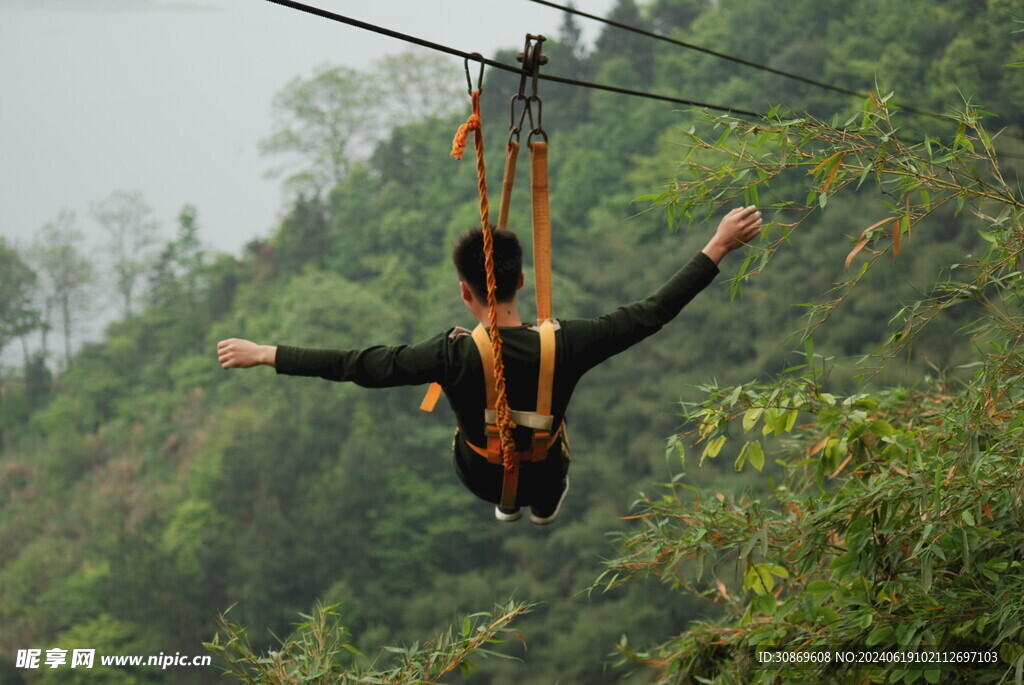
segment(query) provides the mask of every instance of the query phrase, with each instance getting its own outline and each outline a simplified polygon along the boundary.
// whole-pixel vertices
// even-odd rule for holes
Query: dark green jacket
[[[367,388],[440,383],[455,414],[461,435],[478,445],[485,446],[483,410],[486,402],[481,360],[473,339],[454,328],[414,345],[377,346],[359,350],[334,350],[277,346],[276,373],[319,377],[334,381],[350,381]],[[564,418],[572,393],[581,377],[592,368],[650,336],[675,317],[683,307],[715,278],[719,269],[705,254],[699,253],[653,295],[595,319],[561,319],[556,334],[556,358],[552,408],[556,427]],[[525,411],[535,410],[540,336],[530,325],[501,328],[509,407]],[[490,464],[463,445],[458,445],[456,461],[464,481],[470,471],[474,480],[494,478],[500,490],[500,466]],[[523,465],[522,479],[526,479],[530,469],[548,471],[557,466],[558,458]],[[561,445],[552,446],[552,457],[561,452]],[[517,442],[528,441],[528,435],[517,435]],[[478,488],[470,487],[483,497]]]

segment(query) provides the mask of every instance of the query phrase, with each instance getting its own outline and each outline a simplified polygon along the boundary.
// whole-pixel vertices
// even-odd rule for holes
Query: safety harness
[[[466,74],[473,106],[472,115],[454,136],[452,156],[461,158],[469,131],[474,130],[487,278],[490,331],[481,324],[471,333],[482,362],[486,397],[485,422],[486,446],[475,445],[463,437],[469,447],[490,462],[504,466],[500,506],[507,509],[515,508],[520,462],[544,460],[557,439],[564,436],[564,424],[555,427],[551,410],[555,360],[555,332],[558,326],[552,315],[551,278],[551,231],[549,205],[547,152],[547,137],[542,127],[540,99],[536,92],[540,65],[548,62],[541,49],[544,36],[527,35],[524,51],[519,57],[524,65],[519,90],[510,103],[511,118],[509,139],[507,144],[498,229],[506,228],[519,148],[519,134],[528,116],[530,124],[528,143],[531,155],[531,187],[533,218],[533,243],[538,322],[536,328],[541,338],[536,407],[532,412],[509,408],[505,391],[504,367],[501,356],[501,339],[497,329],[491,229],[487,216],[488,210],[479,101],[483,66],[474,91],[466,60]],[[516,450],[511,435],[513,426],[532,430],[531,446],[525,450]],[[443,388],[435,382],[430,386],[420,408],[428,412],[434,410]],[[526,80],[531,76],[533,80],[532,95],[525,95]],[[516,123],[516,103],[522,108]],[[542,139],[533,141],[534,135]]]
[[[543,461],[557,440],[565,437],[564,423],[554,426],[552,402],[555,362],[557,322],[549,319],[532,328],[539,333],[540,345],[536,402],[534,411],[511,409],[509,413],[513,426],[530,429],[532,433],[530,446],[524,450],[515,450],[513,454],[516,468],[503,470],[502,497],[501,507],[514,508],[518,484],[518,463]],[[496,417],[497,396],[494,357],[487,329],[481,324],[474,329],[471,334],[481,360],[486,397],[486,406],[484,411],[486,446],[475,445],[463,434],[462,438],[468,447],[491,463],[500,465],[506,462]],[[420,408],[425,411],[433,411],[443,389],[435,383],[430,386]]]

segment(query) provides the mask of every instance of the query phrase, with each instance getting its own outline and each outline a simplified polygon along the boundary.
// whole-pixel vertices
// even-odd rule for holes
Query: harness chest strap
[[[540,362],[536,408],[535,412],[510,411],[513,422],[517,425],[540,431],[551,431],[553,420],[551,413],[551,402],[553,391],[553,379],[555,359],[555,336],[556,324],[551,319],[536,327],[540,335]],[[495,413],[496,393],[494,378],[494,362],[486,331],[481,324],[471,333],[483,363],[486,397],[485,422],[489,425],[496,423]],[[432,413],[443,391],[441,384],[435,382],[430,384],[420,406],[421,410]],[[457,329],[453,335],[470,333],[464,329]],[[470,444],[474,449],[481,450]]]
[[[534,411],[510,410],[515,425],[530,428],[539,433],[550,435],[553,427],[553,418],[551,411],[555,357],[555,323],[549,319],[540,324],[536,329],[540,337],[540,355],[538,373],[537,398]],[[486,399],[485,421],[489,427],[495,423],[496,387],[494,375],[494,362],[487,330],[480,324],[473,332],[473,338],[481,358],[485,383]]]
[[[511,467],[504,470],[502,488],[501,505],[507,508],[514,507],[518,482],[518,466],[521,461],[540,461],[546,458],[550,448],[558,438],[564,435],[563,424],[553,431],[553,416],[551,412],[555,361],[555,332],[557,324],[553,319],[546,319],[536,327],[540,338],[540,355],[538,373],[537,397],[534,411],[510,410],[510,416],[514,425],[529,428],[534,431],[531,449],[512,453]],[[463,436],[467,445],[478,454],[492,463],[503,464],[500,437],[496,424],[496,387],[493,355],[487,330],[480,324],[471,332],[481,360],[484,379],[486,403],[485,415],[487,446],[483,447],[473,444]],[[441,385],[433,383],[420,407],[426,411],[432,411],[442,391]]]

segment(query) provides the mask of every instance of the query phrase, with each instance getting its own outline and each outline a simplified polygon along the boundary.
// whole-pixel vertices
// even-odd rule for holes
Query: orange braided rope
[[[508,472],[518,470],[518,457],[512,437],[512,422],[507,397],[502,352],[502,344],[497,323],[498,311],[496,295],[496,280],[494,272],[492,228],[489,219],[482,125],[480,114],[480,90],[471,92],[472,104],[472,114],[456,133],[453,142],[451,155],[460,160],[466,147],[469,130],[473,130],[477,164],[478,187],[480,198],[480,213],[483,236],[487,292],[490,326],[489,331],[494,360],[494,372],[496,388],[496,424],[498,429],[504,469]]]

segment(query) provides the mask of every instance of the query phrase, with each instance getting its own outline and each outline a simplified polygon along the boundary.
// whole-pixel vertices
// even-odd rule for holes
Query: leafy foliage
[[[736,283],[757,272],[811,214],[825,209],[829,198],[873,180],[873,193],[890,216],[863,229],[845,261],[848,268],[863,250],[870,254],[853,279],[840,285],[838,297],[810,309],[804,362],[770,382],[708,388],[704,400],[683,406],[703,446],[701,462],[742,441],[733,467],[739,472],[749,464],[760,471],[769,457],[779,478],[764,497],[700,493],[688,499],[677,485],[666,496],[644,500],[640,515],[644,529],[621,537],[622,554],[600,580],[608,586],[651,575],[722,607],[721,619],[699,622],[649,653],[621,647],[626,658],[659,665],[661,682],[800,682],[831,679],[846,682],[989,682],[994,670],[1021,682],[1024,665],[1024,547],[1019,456],[1024,452],[1020,357],[1022,276],[1019,269],[1024,233],[1021,201],[1002,177],[991,140],[976,112],[965,112],[949,145],[929,138],[914,146],[896,137],[884,99],[870,99],[863,115],[838,128],[805,118],[753,124],[718,120],[718,140],[693,136],[692,152],[725,157],[721,163],[689,162],[690,175],[658,199],[684,215],[757,192],[792,170],[814,177],[805,203],[781,203],[776,209],[798,218],[777,224],[783,235],[769,238],[740,267]],[[972,377],[924,380],[912,388],[891,387],[842,397],[826,392],[830,360],[815,355],[810,333],[825,322],[884,253],[899,258],[901,238],[919,230],[948,202],[975,214],[986,249],[963,265],[948,265],[949,276],[920,299],[900,308],[890,322],[894,331],[877,356],[889,358],[907,349],[922,329],[952,305],[975,297],[983,306],[981,317],[964,328],[979,348]],[[981,645],[1000,654],[999,664],[954,666],[823,664],[760,665],[753,657],[755,648],[859,650],[866,648],[969,650]]]
[[[332,606],[317,606],[312,615],[303,615],[304,622],[297,625],[294,633],[275,650],[264,656],[256,654],[245,635],[245,629],[229,621],[225,615],[218,616],[218,626],[224,633],[224,639],[219,633],[205,646],[226,661],[230,673],[243,683],[260,684],[318,683],[327,684],[434,683],[457,668],[468,677],[474,665],[468,658],[472,654],[505,656],[492,648],[513,634],[508,627],[517,617],[529,611],[528,605],[509,602],[493,611],[466,615],[458,635],[449,630],[424,645],[416,642],[407,647],[386,647],[385,651],[395,654],[396,665],[382,670],[345,667],[339,658],[345,652],[361,657],[362,653],[347,640],[351,637],[338,623],[338,615]]]

